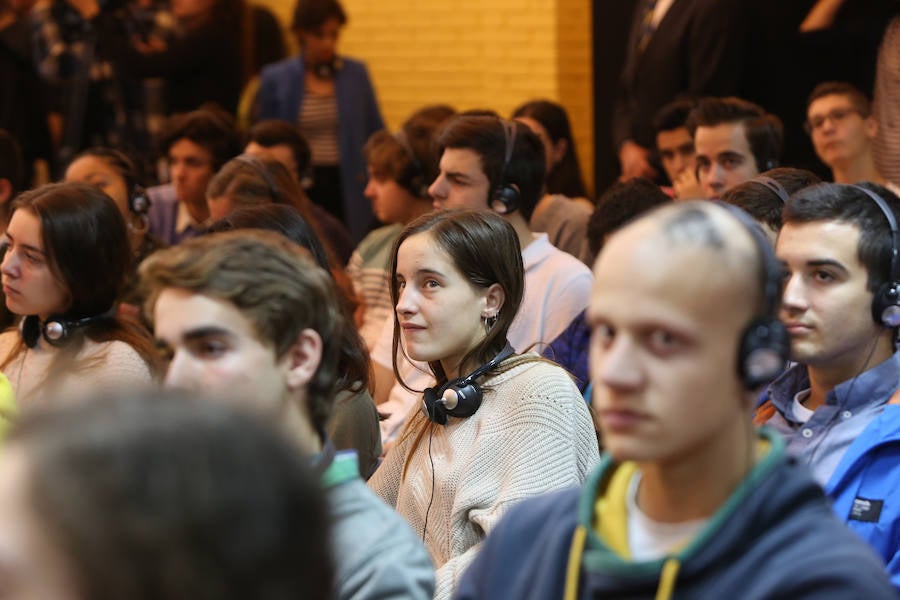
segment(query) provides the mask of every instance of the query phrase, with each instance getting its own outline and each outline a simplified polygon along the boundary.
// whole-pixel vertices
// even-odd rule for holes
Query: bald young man
[[[458,598],[701,598],[891,598],[895,596],[880,562],[862,542],[835,519],[822,492],[804,468],[786,458],[784,444],[776,434],[753,429],[751,411],[763,373],[753,373],[754,361],[739,359],[745,330],[759,318],[775,328],[780,276],[769,246],[744,213],[742,222],[723,205],[692,202],[660,208],[614,234],[603,249],[594,268],[595,282],[587,315],[592,329],[590,367],[594,388],[592,402],[608,453],[581,488],[529,500],[512,509],[490,537],[460,585]],[[787,354],[783,331],[772,348]]]

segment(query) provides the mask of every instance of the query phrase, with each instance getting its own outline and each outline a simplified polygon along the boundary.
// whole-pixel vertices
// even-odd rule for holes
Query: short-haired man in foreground
[[[876,556],[834,517],[823,494],[804,468],[786,458],[783,443],[776,434],[755,430],[750,417],[757,387],[778,365],[787,348],[775,315],[779,298],[780,273],[768,245],[743,213],[744,223],[724,206],[692,202],[660,208],[613,235],[598,258],[588,320],[592,327],[590,364],[594,387],[592,399],[608,454],[582,488],[527,501],[512,509],[490,536],[460,586],[458,598],[721,598],[826,597],[891,598],[895,595]]]
[[[326,489],[333,526],[332,542],[336,569],[336,597],[342,599],[384,598],[393,597],[430,599],[434,590],[433,567],[426,549],[402,518],[369,490],[359,477],[355,451],[336,452],[324,433],[341,373],[338,369],[339,349],[347,329],[353,327],[340,309],[336,290],[328,273],[315,265],[306,252],[276,233],[260,231],[233,231],[192,239],[151,256],[140,267],[141,280],[148,296],[148,310],[160,345],[172,355],[165,382],[167,386],[191,389],[248,407],[280,424],[303,452],[310,455]]]
[[[900,284],[897,221],[900,217],[900,201],[886,189],[866,182],[867,189],[853,185],[822,184],[801,190],[789,199],[783,212],[783,225],[775,246],[778,258],[783,262],[786,276],[781,315],[791,336],[791,358],[798,363],[771,384],[767,401],[757,409],[756,421],[783,433],[790,450],[808,465],[833,502],[834,513],[873,547],[887,565],[895,587],[900,591],[900,407],[887,404],[900,383],[900,355],[894,347],[899,297],[893,292]]]

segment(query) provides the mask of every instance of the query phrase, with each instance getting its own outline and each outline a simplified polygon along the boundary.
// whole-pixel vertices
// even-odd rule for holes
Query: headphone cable
[[[429,502],[427,506],[422,533],[422,539],[424,545],[425,539],[429,514],[434,499],[435,481],[435,470],[432,453],[432,443],[434,428],[434,424],[432,421],[429,425],[429,432],[428,453],[431,469],[432,482],[431,487],[431,492]]]

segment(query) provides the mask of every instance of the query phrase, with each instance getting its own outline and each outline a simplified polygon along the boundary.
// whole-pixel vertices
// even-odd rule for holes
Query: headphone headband
[[[246,154],[242,154],[235,157],[234,160],[240,163],[248,166],[258,174],[263,180],[269,192],[270,196],[275,203],[282,203],[282,197],[271,175],[266,168],[264,163],[258,158],[254,156]]]
[[[885,200],[880,196],[874,192],[864,187],[857,185],[852,186],[863,192],[874,201],[884,215],[889,225],[891,233],[891,243],[890,276],[890,281],[896,281],[900,280],[900,253],[900,229],[894,214]]]
[[[762,185],[777,195],[784,205],[787,202],[790,195],[784,187],[775,179],[764,175],[760,175],[748,181]]]
[[[468,385],[496,367],[502,362],[514,354],[514,350],[508,340],[503,349],[491,360],[477,369],[460,381],[459,385],[460,387]]]

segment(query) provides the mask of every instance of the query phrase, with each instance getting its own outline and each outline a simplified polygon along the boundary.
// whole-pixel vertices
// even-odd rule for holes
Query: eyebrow
[[[41,254],[42,256],[46,256],[46,252],[37,247],[31,245],[25,244],[21,245],[27,250]],[[14,242],[14,238],[7,232],[4,234],[9,242]]]
[[[460,171],[445,171],[445,177],[450,178],[463,179],[467,181],[471,180],[471,177],[465,173]]]
[[[813,259],[806,261],[805,265],[808,267],[832,267],[844,273],[849,273],[848,269],[841,263],[833,259]],[[781,261],[782,267],[787,267],[787,261]]]
[[[226,336],[230,337],[234,334],[225,328],[213,326],[206,326],[192,329],[182,334],[181,339],[185,342],[193,341],[213,336]],[[168,344],[163,339],[162,342]]]

